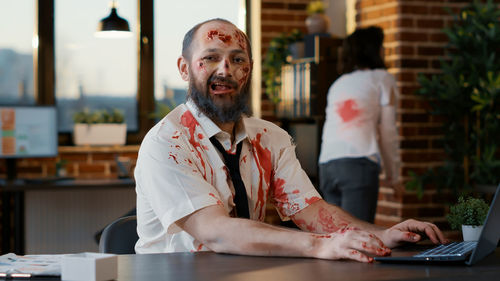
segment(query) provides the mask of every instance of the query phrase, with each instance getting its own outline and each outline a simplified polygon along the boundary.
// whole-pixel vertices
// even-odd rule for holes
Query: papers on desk
[[[17,277],[22,278],[28,278],[32,276],[61,276],[61,261],[64,255],[33,255],[19,256],[13,253],[11,253],[0,256],[0,278],[12,277],[13,278]]]
[[[8,279],[37,277],[41,276],[48,277],[57,277],[61,276],[63,280],[84,281],[91,281],[112,280],[117,278],[117,256],[113,254],[95,253],[62,254],[58,255],[32,255],[20,256],[11,253],[0,256],[0,278]]]

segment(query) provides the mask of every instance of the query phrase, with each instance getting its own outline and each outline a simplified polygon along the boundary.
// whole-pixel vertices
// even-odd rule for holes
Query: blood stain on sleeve
[[[277,207],[283,215],[284,214],[288,213],[285,211],[294,212],[300,210],[300,207],[298,203],[291,203],[287,192],[286,192],[284,187],[286,183],[284,179],[278,178],[276,178],[272,183],[271,187],[272,197]],[[291,192],[295,194],[295,191]]]
[[[223,203],[221,202],[219,198],[216,197],[213,193],[209,193],[209,197],[210,196],[217,200],[217,205],[223,206],[224,207]]]
[[[305,201],[307,205],[310,205],[320,200],[321,200],[321,198],[317,196],[312,196],[314,197],[306,198]]]

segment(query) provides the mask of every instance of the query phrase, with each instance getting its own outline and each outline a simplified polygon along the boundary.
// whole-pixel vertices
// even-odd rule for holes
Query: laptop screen
[[[500,200],[499,196],[500,190],[500,183],[497,188],[492,202],[479,239],[477,246],[473,252],[467,264],[471,265],[482,259],[496,249],[498,242],[500,238]]]

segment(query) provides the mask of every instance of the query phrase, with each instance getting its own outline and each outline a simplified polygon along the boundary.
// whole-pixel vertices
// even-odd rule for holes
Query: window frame
[[[138,18],[137,22],[138,30],[136,37],[138,46],[137,89],[136,99],[137,105],[138,130],[136,131],[127,133],[127,144],[139,144],[149,129],[154,125],[154,121],[147,115],[155,110],[154,97],[154,21],[153,0],[137,0],[138,10]],[[38,36],[39,43],[38,48],[34,49],[34,86],[35,100],[37,105],[56,105],[55,80],[55,19],[55,0],[36,0],[35,14],[36,16],[35,23],[34,36]],[[72,145],[71,133],[59,133],[59,145]]]
[[[155,120],[150,118],[149,114],[155,111],[155,100],[154,91],[155,87],[154,62],[154,0],[137,0],[138,9],[136,41],[138,45],[137,86],[137,93],[136,97],[137,105],[138,130],[136,131],[127,133],[127,144],[139,144],[151,127],[155,124]],[[56,79],[55,70],[55,0],[35,0],[35,21],[34,36],[38,36],[39,46],[33,51],[34,85],[35,104],[39,105],[56,105],[55,80]],[[71,133],[59,133],[59,145],[72,145]],[[247,34],[250,34],[250,1],[245,1]]]

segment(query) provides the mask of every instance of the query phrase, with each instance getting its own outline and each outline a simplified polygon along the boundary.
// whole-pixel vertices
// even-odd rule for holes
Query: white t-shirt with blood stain
[[[397,97],[397,91],[395,78],[385,70],[377,69],[375,70],[358,70],[343,75],[334,82],[330,88],[327,97],[326,118],[323,130],[321,151],[318,163],[325,163],[333,159],[361,157],[368,157],[372,159],[380,159],[380,151],[377,141],[377,127],[380,121],[381,107],[390,104],[391,89]],[[392,127],[396,124],[387,124]]]
[[[205,115],[199,112],[194,104],[189,101],[173,110],[148,132],[140,147],[135,173],[137,200],[138,231],[139,239],[135,247],[137,253],[179,252],[209,250],[175,223],[180,219],[207,206],[219,205],[225,209],[229,215],[233,214],[234,204],[233,200],[235,192],[222,158],[210,141],[210,137],[215,136],[229,153],[236,153],[237,144],[243,141],[240,159],[240,173],[247,192],[250,219],[264,221],[268,199],[274,204],[280,216],[285,219],[320,199],[320,196],[301,167],[295,155],[295,147],[292,143],[290,137],[284,130],[269,122],[251,117],[244,117],[236,126],[235,140],[232,144],[230,135],[223,131]]]

